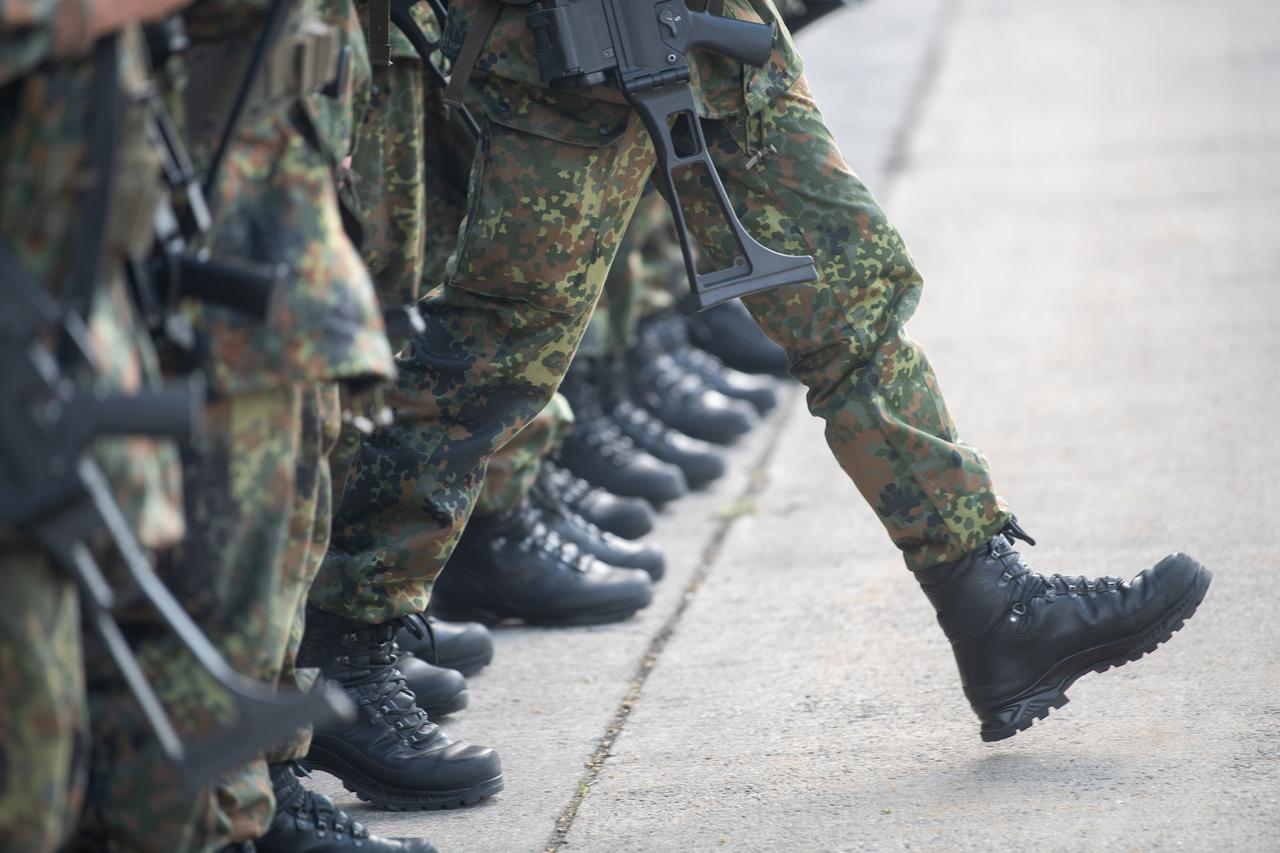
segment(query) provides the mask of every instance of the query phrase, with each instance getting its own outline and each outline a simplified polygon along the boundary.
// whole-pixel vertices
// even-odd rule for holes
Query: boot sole
[[[1078,653],[1055,666],[1044,678],[1012,700],[990,705],[971,706],[982,722],[980,732],[982,741],[991,742],[1007,739],[1031,727],[1035,721],[1046,718],[1052,710],[1065,706],[1069,700],[1065,693],[1077,679],[1091,672],[1101,673],[1140,659],[1170,639],[1196,611],[1206,594],[1212,579],[1212,572],[1196,562],[1197,572],[1188,592],[1151,626],[1132,636]]]
[[[544,627],[571,627],[613,623],[630,618],[641,608],[631,606],[609,611],[596,611],[574,614],[552,615],[517,612],[499,613],[488,609],[464,605],[458,606],[441,604],[438,611],[441,618],[447,621],[475,621],[491,627],[506,619],[520,619],[529,626]]]
[[[472,805],[502,791],[505,784],[503,774],[460,789],[428,791],[397,788],[377,782],[332,752],[313,743],[307,758],[301,763],[309,769],[319,769],[338,777],[346,790],[354,794],[362,801],[376,808],[393,811],[416,811],[449,810]]]

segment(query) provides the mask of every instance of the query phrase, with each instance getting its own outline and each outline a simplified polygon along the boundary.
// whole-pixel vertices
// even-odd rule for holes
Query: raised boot
[[[527,497],[505,514],[473,515],[433,590],[432,611],[441,618],[474,620],[490,625],[505,619],[520,619],[532,625],[581,625],[609,623],[627,618],[652,602],[652,582],[644,571],[607,566],[548,528]]]
[[[547,460],[543,460],[538,476],[566,506],[602,529],[631,540],[638,539],[651,532],[654,527],[653,513],[646,501],[638,498],[619,496],[598,487]]]
[[[349,791],[377,807],[396,810],[453,808],[473,803],[500,791],[504,785],[499,757],[493,749],[451,740],[432,722],[416,702],[396,664],[394,641],[401,620],[370,626],[308,607],[305,632],[299,654],[299,665],[319,667],[324,678],[342,689],[358,708],[356,719],[349,723],[338,722],[315,727],[305,766],[320,768],[338,777]]]
[[[1211,573],[1186,554],[1174,553],[1127,582],[1115,577],[1044,576],[1031,572],[1013,545],[1013,538],[1034,542],[1013,522],[983,547],[960,558],[916,573],[954,650],[966,697],[981,721],[981,739],[991,742],[1010,737],[1067,703],[1066,690],[1086,672],[1102,672],[1142,657],[1170,638],[1195,611],[1210,585]]]
[[[261,853],[435,853],[436,848],[426,841],[419,839],[385,838],[374,836],[360,823],[352,819],[327,797],[309,790],[299,783],[297,775],[307,773],[292,761],[269,765],[269,771],[276,802],[276,809],[267,833],[247,849]]]
[[[474,622],[448,622],[427,616],[423,622],[424,630],[416,633],[407,629],[402,629],[397,636],[397,645],[403,650],[411,653],[418,658],[436,666],[456,671],[464,676],[474,675],[490,663],[494,655],[494,646],[490,632],[484,625]]]
[[[559,534],[565,541],[575,544],[584,552],[611,566],[644,570],[654,582],[661,579],[665,573],[665,558],[661,549],[656,546],[629,541],[602,530],[570,509],[551,491],[538,481],[527,496],[539,513],[540,520],[552,531]]]

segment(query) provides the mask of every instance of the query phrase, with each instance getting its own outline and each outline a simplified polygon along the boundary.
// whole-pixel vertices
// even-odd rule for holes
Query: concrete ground
[[[558,631],[500,630],[496,663],[472,681],[471,709],[446,725],[455,735],[501,748],[508,788],[490,802],[457,812],[393,814],[367,810],[329,779],[319,783],[380,834],[426,834],[444,851],[927,850],[1280,850],[1280,453],[1275,435],[1280,411],[1280,5],[1273,0],[868,0],[800,37],[814,88],[848,155],[902,229],[930,283],[911,330],[930,354],[964,437],[986,450],[1003,493],[1041,544],[1024,552],[1035,569],[1130,576],[1176,547],[1199,556],[1216,574],[1200,613],[1153,657],[1075,685],[1069,705],[1009,742],[981,744],[932,613],[871,513],[835,466],[794,388],[781,412],[734,452],[736,471],[724,483],[667,511],[658,535],[673,564],[652,609],[619,626]]]

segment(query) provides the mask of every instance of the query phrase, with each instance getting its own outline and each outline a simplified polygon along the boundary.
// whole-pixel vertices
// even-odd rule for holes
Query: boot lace
[[[402,627],[418,640],[427,639],[431,650],[433,664],[438,664],[438,648],[436,638],[432,624],[424,613],[415,613],[403,617],[399,620]],[[394,648],[397,653],[401,650],[397,643]]]
[[[349,816],[326,796],[310,790],[293,779],[291,784],[286,783],[288,790],[278,793],[279,804],[277,808],[288,813],[299,828],[305,828],[309,825],[316,835],[323,838],[326,834],[343,835],[359,840],[369,838],[370,832],[364,825]],[[310,773],[297,762],[291,761],[287,763],[293,776],[299,778],[309,778]]]
[[[567,506],[576,510],[581,509],[582,503],[594,488],[590,483],[583,479],[577,477],[568,471],[544,462],[540,467],[537,480],[550,493],[555,495]]]
[[[1057,574],[1047,576],[1033,572],[1013,545],[1015,538],[1034,546],[1036,542],[1018,524],[1016,519],[1012,519],[989,544],[989,562],[1000,565],[1002,572],[997,582],[998,587],[1012,586],[1014,601],[1010,609],[1009,621],[1018,621],[1034,599],[1043,599],[1050,604],[1060,597],[1094,596],[1118,591],[1123,580],[1112,575],[1091,579],[1084,576],[1068,576]]]
[[[341,683],[345,687],[359,687],[360,704],[375,708],[400,736],[413,746],[420,746],[432,738],[438,729],[414,700],[404,704],[397,704],[396,697],[401,694],[412,697],[406,679],[394,665],[397,659],[394,637],[403,620],[396,620],[366,630],[346,634],[343,639],[350,643],[369,644],[358,653],[341,656],[338,660],[352,671],[364,674],[344,676]]]
[[[584,440],[588,446],[598,451],[603,458],[617,465],[624,465],[635,456],[637,449],[632,439],[622,433],[620,428],[608,418],[599,418],[585,424]]]
[[[582,573],[589,571],[595,559],[576,544],[568,541],[547,526],[538,507],[526,498],[522,503],[519,509],[521,525],[526,531],[524,535],[517,543],[517,548],[524,553],[535,552],[551,558],[555,562],[570,570]],[[499,546],[505,543],[505,537],[500,537],[494,544]]]
[[[537,479],[530,491],[529,496],[539,514],[539,518],[544,520],[549,517],[554,520],[563,521],[586,531],[599,538],[603,539],[606,535],[600,528],[580,514],[545,484],[542,480]]]

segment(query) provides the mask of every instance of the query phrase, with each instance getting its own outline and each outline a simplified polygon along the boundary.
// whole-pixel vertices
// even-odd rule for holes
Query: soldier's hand
[[[118,31],[128,24],[136,22],[147,22],[167,17],[189,3],[191,0],[90,0],[89,5],[90,10],[89,31],[92,39]]]

